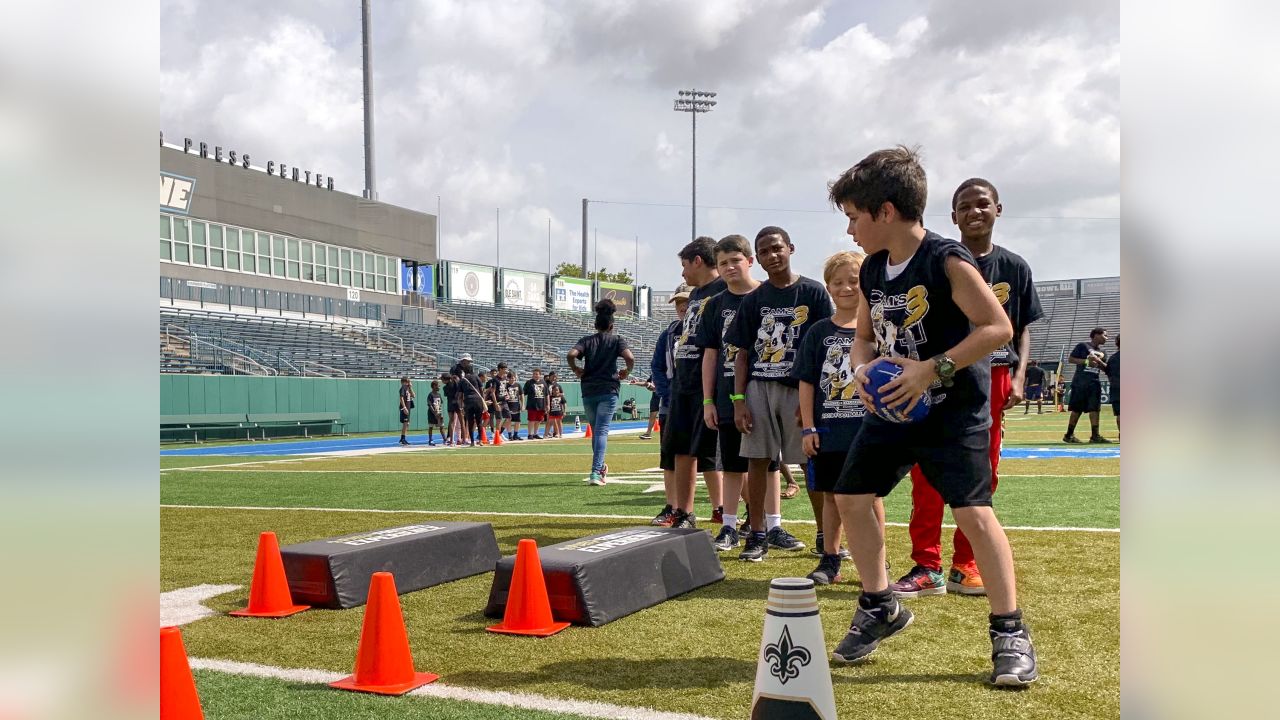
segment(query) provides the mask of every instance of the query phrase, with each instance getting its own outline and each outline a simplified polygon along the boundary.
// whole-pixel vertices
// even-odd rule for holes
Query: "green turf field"
[[[264,458],[167,457],[161,459],[162,591],[209,583],[245,586],[205,602],[220,613],[244,606],[258,532],[273,529],[287,543],[437,518],[492,521],[502,551],[510,554],[523,536],[547,544],[644,522],[603,516],[651,516],[662,505],[661,494],[643,492],[662,478],[642,471],[657,465],[657,444],[631,435],[611,439],[609,461],[613,483],[594,489],[582,482],[589,457],[588,441],[528,442],[475,450],[397,452],[363,457]],[[1042,528],[1119,528],[1119,459],[1008,460],[1003,462],[996,507],[1005,525],[1032,528],[1010,531],[1019,573],[1022,605],[1036,635],[1043,679],[1027,692],[996,692],[981,683],[989,669],[985,600],[947,596],[908,601],[918,616],[911,630],[885,644],[867,664],[833,669],[833,683],[841,715],[853,718],[864,705],[877,711],[918,713],[922,705],[963,717],[1087,717],[1119,715],[1119,533]],[[759,565],[724,557],[726,580],[599,628],[573,628],[543,641],[484,633],[488,574],[401,596],[417,669],[439,673],[444,685],[726,718],[747,716],[770,578],[805,575],[816,563],[812,555],[775,552]],[[203,670],[196,673],[208,718],[568,717],[456,700],[351,696],[316,685]],[[220,614],[183,627],[186,646],[192,657],[346,673],[351,669],[363,611],[312,611],[284,620],[242,620]],[[1059,446],[1065,415],[1035,416],[1010,416],[1006,446]],[[848,582],[818,591],[828,648],[844,634],[858,586]],[[784,502],[784,516],[800,539],[812,542],[811,510],[804,494]],[[887,535],[895,576],[909,567],[907,529],[893,525]],[[888,501],[889,522],[906,522],[909,510],[908,489],[901,486]],[[697,515],[710,515],[702,492]],[[1115,434],[1107,418],[1103,434]]]

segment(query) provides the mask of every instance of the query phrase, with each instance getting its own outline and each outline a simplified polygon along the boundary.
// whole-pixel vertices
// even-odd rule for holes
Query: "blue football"
[[[901,367],[883,358],[879,358],[871,363],[866,372],[868,379],[866,387],[868,393],[873,399],[872,412],[880,418],[890,422],[902,424],[918,422],[927,416],[931,408],[931,394],[927,389],[921,394],[920,399],[910,413],[904,411],[909,402],[905,402],[893,407],[885,405],[881,400],[880,392],[883,386],[900,375],[902,371]]]

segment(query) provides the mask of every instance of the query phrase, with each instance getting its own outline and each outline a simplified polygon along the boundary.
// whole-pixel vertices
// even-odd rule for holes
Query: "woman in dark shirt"
[[[593,457],[589,484],[594,486],[604,485],[607,468],[604,462],[610,422],[617,407],[620,381],[625,380],[634,366],[634,357],[624,340],[613,332],[616,307],[611,300],[603,299],[595,305],[597,333],[583,338],[567,353],[567,360],[571,369],[580,380],[585,414],[593,434],[592,441]],[[616,368],[619,357],[625,361],[626,367],[620,371]],[[582,365],[576,363],[581,357]]]

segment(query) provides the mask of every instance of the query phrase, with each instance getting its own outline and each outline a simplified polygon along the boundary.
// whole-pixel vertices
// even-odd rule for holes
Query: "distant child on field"
[[[562,389],[559,384],[552,384],[551,388],[548,407],[549,407],[548,417],[551,425],[548,436],[551,437],[561,437],[565,398]]]
[[[434,430],[438,428],[442,436],[442,440],[446,439],[443,415],[442,397],[440,391],[441,386],[439,380],[433,380],[430,386],[431,390],[428,396],[428,429],[429,445],[434,447]]]

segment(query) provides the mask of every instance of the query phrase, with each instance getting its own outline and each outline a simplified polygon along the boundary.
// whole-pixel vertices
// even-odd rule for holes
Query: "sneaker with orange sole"
[[[946,588],[948,592],[971,596],[985,596],[986,593],[982,578],[975,563],[970,563],[962,566],[954,564],[947,575]]]

